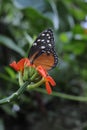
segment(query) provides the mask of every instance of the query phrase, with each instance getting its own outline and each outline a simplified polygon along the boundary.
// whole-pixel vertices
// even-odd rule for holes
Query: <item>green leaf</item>
[[[0,130],[5,130],[3,121],[4,120],[0,119]]]
[[[60,40],[64,43],[68,43],[71,39],[72,37],[72,33],[68,32],[69,33],[61,33],[59,36]]]
[[[18,53],[22,56],[25,56],[25,52],[15,44],[13,40],[5,36],[1,35],[0,36],[0,44],[2,44],[11,49]]]
[[[0,73],[0,79],[3,79],[5,82],[5,80],[14,84],[18,84],[17,83],[15,79],[13,79],[7,75],[3,73]]]
[[[37,32],[35,33],[39,33],[46,28],[52,27],[53,25],[52,21],[47,17],[46,17],[41,13],[32,8],[26,8],[28,9],[24,9],[23,11],[25,15],[25,18],[30,21],[29,22],[30,27],[31,27],[33,28],[29,28],[29,32],[30,31],[34,33]]]
[[[85,48],[86,47],[84,43],[79,41],[72,41],[71,43],[64,46],[64,50],[74,53],[76,55],[82,54],[84,52]]]
[[[40,10],[42,10],[45,4],[46,3],[42,0],[13,0],[14,5],[19,8],[33,7],[34,8]]]
[[[86,12],[85,12],[79,8],[73,8],[75,9],[71,8],[70,7],[70,11],[75,18],[79,20],[83,20],[85,18]]]
[[[7,72],[10,77],[14,79],[15,77],[15,72],[9,67],[5,67],[5,71]]]

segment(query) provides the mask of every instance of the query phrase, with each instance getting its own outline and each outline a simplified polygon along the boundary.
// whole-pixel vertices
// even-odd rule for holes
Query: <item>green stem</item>
[[[38,75],[38,73],[36,71],[30,79],[32,82]]]
[[[44,83],[44,79],[43,77],[40,81],[34,84],[28,85],[27,88],[28,90],[37,88],[38,87]]]
[[[24,84],[23,79],[22,72],[19,71],[19,86],[22,86]]]
[[[30,81],[27,81],[23,84],[25,85],[23,85],[14,93],[10,96],[6,98],[0,100],[0,105],[3,104],[5,104],[15,100],[17,97],[18,99],[18,95],[19,97],[21,93],[22,94],[25,90],[27,86],[28,91],[29,90],[35,89],[33,90],[46,94],[48,93],[43,89],[41,88],[36,88],[38,87],[42,84],[44,83],[44,79],[43,77],[40,81],[34,84],[30,84]],[[51,92],[53,93],[49,95],[54,96],[66,99],[70,100],[77,101],[87,102],[87,97],[78,96],[68,95],[70,94],[65,94],[58,92]]]
[[[78,101],[84,102],[87,102],[87,97],[78,96],[68,95],[70,94],[65,94],[58,92],[51,92],[53,93],[49,95],[62,98],[69,100]],[[45,89],[40,88],[37,88],[33,90],[46,94],[48,93],[44,90]]]
[[[8,102],[14,101],[14,99],[18,98],[19,95],[23,93],[30,82],[28,81],[26,81],[23,86],[22,86],[14,93],[10,96],[6,98],[0,100],[0,105],[3,104],[10,103]]]
[[[34,84],[30,84],[31,83],[31,81],[27,81],[14,93],[11,96],[8,97],[0,100],[0,106],[2,104],[10,103],[11,101],[13,101],[18,98],[25,90],[26,89],[26,86],[28,90],[33,89],[40,86],[44,82],[44,78],[42,78],[40,81]],[[30,84],[30,85],[29,85]]]

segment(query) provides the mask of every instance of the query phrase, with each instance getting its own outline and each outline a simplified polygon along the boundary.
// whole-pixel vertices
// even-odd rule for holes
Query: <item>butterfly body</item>
[[[30,50],[29,55],[30,62],[33,64],[35,64],[35,66],[41,65],[43,67],[47,70],[49,70],[56,66],[58,62],[58,57],[57,57],[54,47],[55,47],[54,43],[55,44],[52,30],[50,29],[48,29],[46,30],[39,34],[39,35],[34,42]]]

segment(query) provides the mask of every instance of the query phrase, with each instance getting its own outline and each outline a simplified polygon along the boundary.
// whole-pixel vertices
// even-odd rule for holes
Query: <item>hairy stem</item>
[[[9,96],[5,98],[0,100],[0,105],[3,104],[5,104],[15,100],[17,97],[18,99],[18,95],[19,96],[23,93],[30,82],[28,81],[26,81],[23,86],[20,87],[16,92]]]
[[[83,102],[87,102],[87,97],[81,96],[77,96],[66,94],[59,92],[54,92],[53,90],[52,94],[49,95],[52,96],[58,97],[69,100],[78,101]],[[46,90],[41,88],[35,88],[34,90],[41,93],[47,94]]]
[[[28,90],[30,90],[40,86],[44,81],[44,78],[42,78],[39,82],[32,84],[31,85],[31,81],[26,81],[16,92],[9,96],[5,98],[0,100],[0,105],[12,102],[13,101],[19,97],[26,89],[26,86]],[[30,85],[29,86],[29,84],[30,84]]]

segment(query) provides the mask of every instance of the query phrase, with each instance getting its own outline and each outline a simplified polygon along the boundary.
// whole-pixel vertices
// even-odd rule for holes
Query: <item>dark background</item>
[[[56,50],[57,54],[58,54],[59,62],[56,68],[50,71],[50,75],[54,78],[57,84],[55,88],[53,88],[53,93],[51,96],[44,93],[44,86],[40,86],[42,87],[36,91],[27,91],[23,94],[15,101],[9,104],[3,105],[0,106],[0,130],[60,130],[87,130],[87,102],[86,104],[87,96],[87,1],[85,0],[0,0],[0,99],[1,99],[15,92],[19,87],[17,79],[18,75],[14,70],[9,67],[9,63],[10,63],[14,60],[18,61],[23,57],[27,57],[29,49],[32,44],[34,40],[38,35],[39,33],[48,28],[52,28],[54,33]],[[65,97],[64,94],[68,94],[68,97]],[[72,95],[73,95],[72,100],[69,100]],[[78,102],[78,96],[80,96]],[[82,97],[84,98],[82,102]]]

